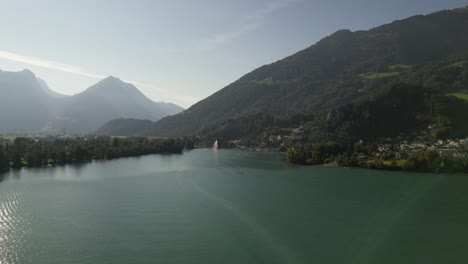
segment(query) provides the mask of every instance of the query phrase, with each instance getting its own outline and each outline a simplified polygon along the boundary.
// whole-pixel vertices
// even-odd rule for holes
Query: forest
[[[0,170],[4,170],[9,168],[36,167],[60,165],[71,163],[81,163],[93,160],[112,159],[116,158],[165,153],[170,154],[179,154],[183,152],[184,148],[189,148],[193,147],[193,143],[185,139],[153,138],[132,137],[124,138],[99,136],[99,137],[56,138],[52,137],[39,138],[17,137],[10,143],[6,143],[0,146]]]

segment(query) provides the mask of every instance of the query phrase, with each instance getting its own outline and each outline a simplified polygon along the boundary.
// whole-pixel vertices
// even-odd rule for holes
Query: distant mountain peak
[[[119,78],[112,76],[106,77],[108,78],[103,79],[94,85],[94,87],[98,89],[111,90],[122,90],[140,92],[133,84],[125,82]]]
[[[94,85],[89,88],[85,91],[83,92],[92,91],[101,91],[110,92],[127,91],[132,91],[139,92],[138,89],[131,84],[125,82],[120,79],[113,76],[110,76],[104,79],[103,79]]]
[[[25,69],[21,71],[8,71],[0,70],[0,73],[11,76],[22,77],[26,77],[29,79],[36,79],[36,77],[34,73],[30,70],[29,69]]]
[[[75,133],[85,133],[93,131],[109,120],[117,118],[128,118],[147,119],[153,121],[181,112],[182,108],[172,104],[154,102],[148,98],[133,85],[125,82],[118,78],[110,76],[100,81],[83,92],[72,96],[68,96],[57,93],[50,89],[45,81],[39,78],[29,69],[16,72],[0,71],[0,121],[0,133],[4,131],[8,132],[18,130],[25,130],[35,132],[58,133],[64,129],[68,132]]]
[[[26,69],[23,70],[18,73],[20,73],[29,76],[27,77],[31,77],[36,78],[35,74],[30,70],[26,68]]]
[[[35,75],[34,74],[30,69],[26,68],[21,71],[22,72],[31,74]]]
[[[123,82],[122,80],[114,76],[111,75],[102,80],[103,81],[116,81]]]

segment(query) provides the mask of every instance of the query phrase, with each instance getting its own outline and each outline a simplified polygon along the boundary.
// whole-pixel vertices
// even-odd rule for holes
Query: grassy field
[[[387,78],[400,75],[400,72],[394,72],[380,73],[371,72],[367,73],[364,73],[359,75],[360,77],[365,79],[370,80],[380,79]]]
[[[450,93],[449,95],[457,97],[464,100],[468,101],[468,92],[466,91],[459,91],[461,92]]]

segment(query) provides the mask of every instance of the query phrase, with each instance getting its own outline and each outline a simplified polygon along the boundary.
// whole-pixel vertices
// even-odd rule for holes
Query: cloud
[[[262,8],[257,10],[250,14],[241,18],[239,24],[236,28],[223,32],[214,35],[203,41],[202,40],[201,47],[204,49],[213,49],[219,46],[229,42],[246,34],[254,31],[260,28],[264,23],[266,18],[271,14],[278,10],[285,8],[298,0],[275,0],[277,1],[270,2]]]
[[[35,66],[51,69],[83,76],[101,79],[105,78],[106,76],[90,72],[80,67],[66,64],[49,60],[18,54],[4,51],[0,50],[0,58],[8,60],[22,63]]]

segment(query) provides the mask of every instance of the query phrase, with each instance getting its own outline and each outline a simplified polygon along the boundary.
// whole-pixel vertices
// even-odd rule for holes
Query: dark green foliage
[[[435,124],[434,137],[438,138],[455,137],[460,137],[468,135],[468,124],[467,119],[468,103],[460,99],[442,94],[434,90],[401,83],[388,85],[361,98],[350,104],[317,115],[315,119],[306,124],[305,128],[310,132],[309,141],[318,142],[329,139],[343,142],[356,141],[361,139],[374,140],[384,137],[396,137],[402,132],[417,132],[427,129],[429,125]]]
[[[468,159],[459,157],[443,157],[442,160],[441,166],[442,170],[450,172],[454,172],[458,173],[463,172],[468,172]]]
[[[376,156],[377,146],[371,143],[369,144],[355,143],[354,148],[349,145],[341,145],[333,143],[326,144],[315,144],[303,146],[297,146],[288,150],[285,155],[285,158],[289,163],[301,165],[318,165],[332,163],[343,166],[351,166],[382,170],[399,170],[425,172],[437,172],[468,173],[468,158],[452,156],[448,155],[444,156],[439,155],[436,151],[428,150],[423,150],[415,151],[399,164],[394,158],[380,156]]]
[[[30,138],[23,138],[19,137],[15,139],[14,144],[9,146],[8,151],[0,147],[0,169],[10,167],[15,168],[19,168],[23,166],[34,167],[39,167],[47,165],[65,164],[75,162],[79,163],[89,161],[93,159],[110,159],[133,156],[162,153],[182,153],[184,147],[185,141],[180,139],[167,139],[159,138],[155,139],[145,138],[112,138],[108,137],[78,138],[59,139],[55,138],[44,138],[35,140]],[[9,157],[10,164],[6,158]]]
[[[241,138],[245,146],[264,146],[270,135],[282,135],[289,136],[293,128],[302,126],[306,134],[302,142],[318,143],[332,141],[344,143],[355,142],[362,139],[374,141],[384,137],[395,137],[403,133],[427,131],[429,126],[433,126],[431,133],[431,138],[467,137],[468,133],[468,102],[439,92],[429,88],[401,83],[393,83],[373,91],[349,104],[338,107],[331,110],[307,115],[303,114],[276,117],[264,114],[248,115],[235,119],[229,120],[204,131],[200,135],[206,142],[212,142],[216,139],[233,140]]]
[[[407,170],[420,171],[432,171],[437,172],[440,168],[441,160],[439,156],[436,152],[432,151],[418,151],[409,157],[403,166],[403,169]]]
[[[91,160],[91,156],[88,150],[83,148],[81,145],[76,145],[72,147],[70,154],[71,156],[71,160],[73,160],[80,163],[89,160]],[[113,150],[117,148],[116,146],[112,145],[111,148],[108,149]],[[105,156],[108,158],[114,158],[114,156]]]
[[[439,62],[419,65],[415,65],[412,69],[407,71],[401,75],[400,81],[430,88],[443,92],[453,92],[466,89],[468,82],[468,62],[464,60],[468,57],[457,57],[459,58],[449,59]]]
[[[196,140],[192,138],[188,137],[184,137],[183,140],[183,144],[185,148],[185,149],[190,150],[194,149],[196,145]]]
[[[357,152],[353,152],[351,146],[340,145],[335,143],[327,143],[325,144],[315,144],[303,146],[299,146],[289,149],[286,153],[285,157],[288,162],[293,164],[306,165],[317,165],[333,163],[334,164],[344,166],[359,166],[358,158],[359,154]]]
[[[20,168],[24,166],[23,162],[22,161],[22,157],[19,150],[17,148],[13,148],[12,146],[10,154],[11,167],[14,168]]]
[[[47,163],[47,160],[43,160],[46,158],[42,145],[36,145],[33,147],[28,147],[27,152],[26,150],[25,158],[26,164],[30,167],[39,167]]]
[[[307,149],[301,146],[299,146],[295,148],[290,148],[286,153],[286,157],[285,155],[286,161],[287,161],[292,164],[305,165],[307,164],[308,157],[310,156]]]
[[[209,146],[217,139],[226,141],[241,140],[242,146],[255,147],[259,147],[278,148],[281,141],[275,142],[270,142],[270,136],[274,135],[276,137],[280,136],[285,138],[289,136],[294,128],[309,121],[314,119],[315,115],[314,113],[307,114],[295,113],[297,114],[275,116],[264,114],[253,114],[240,117],[240,118],[228,120],[203,131],[198,135],[202,145]]]
[[[350,158],[344,158],[343,154],[348,153],[348,147],[334,143],[328,143],[326,144],[316,144],[304,146],[297,146],[288,150],[286,153],[286,160],[291,163],[295,164],[306,165],[316,165],[330,163],[337,161],[343,164],[346,163],[355,163],[352,159],[356,157],[351,156]]]
[[[8,158],[4,150],[4,148],[1,144],[0,146],[0,171],[3,170],[7,169],[9,167],[9,163]]]
[[[446,172],[450,172],[454,173],[459,172],[468,172],[468,159],[460,157],[446,156],[442,157],[435,152],[425,150],[427,151],[419,151],[411,155],[403,165],[403,170],[414,171],[437,172],[441,171]]]

